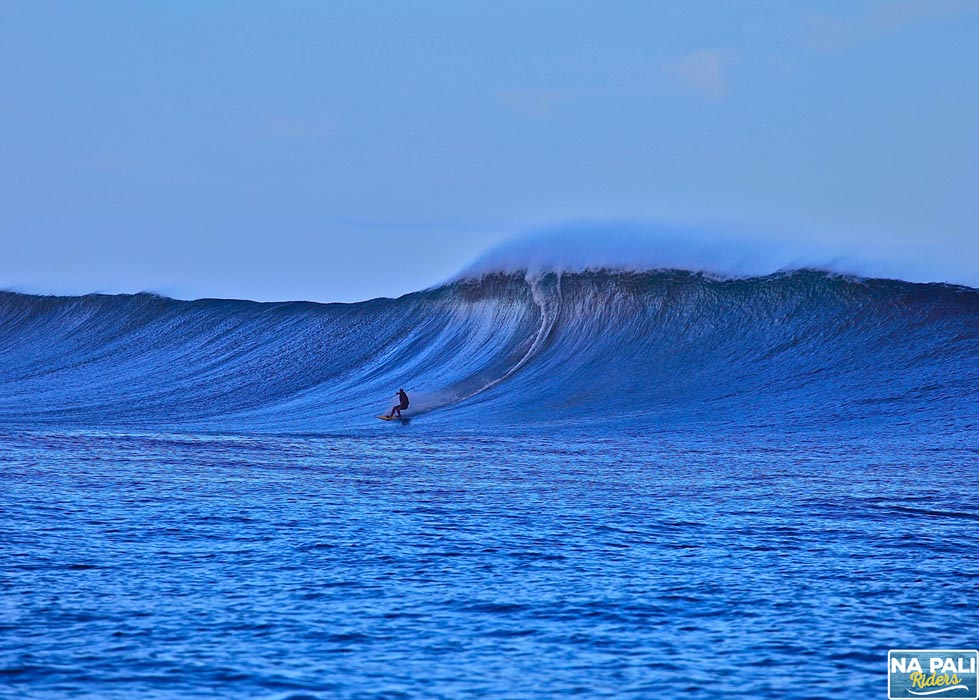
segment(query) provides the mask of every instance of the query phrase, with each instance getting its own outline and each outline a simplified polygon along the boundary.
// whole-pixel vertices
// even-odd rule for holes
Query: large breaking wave
[[[92,426],[179,430],[324,432],[357,427],[386,429],[374,416],[389,407],[399,386],[409,390],[416,424],[609,424],[638,428],[668,425],[792,426],[795,430],[844,423],[969,430],[979,412],[979,291],[965,287],[846,277],[810,270],[724,280],[685,271],[542,273],[492,273],[401,297],[353,304],[276,303],[217,300],[180,301],[149,295],[56,297],[0,293],[0,421],[7,427]]]

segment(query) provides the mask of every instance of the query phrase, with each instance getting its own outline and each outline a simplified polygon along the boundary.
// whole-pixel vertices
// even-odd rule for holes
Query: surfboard
[[[400,418],[397,416],[390,417],[386,415],[379,415],[378,418],[382,420],[388,421],[395,420],[408,420],[405,418]]]

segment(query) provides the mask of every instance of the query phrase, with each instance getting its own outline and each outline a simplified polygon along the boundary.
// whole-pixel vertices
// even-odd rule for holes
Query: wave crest
[[[642,426],[689,423],[817,426],[822,421],[899,423],[912,414],[917,422],[950,430],[964,426],[979,409],[974,389],[979,373],[979,292],[962,287],[843,277],[809,269],[750,278],[718,278],[688,271],[488,273],[396,299],[349,304],[263,303],[210,300],[185,302],[149,296],[52,298],[0,293],[0,418],[5,425],[180,426],[223,431],[325,431],[367,425],[401,385],[413,396],[410,413],[443,424],[465,425],[475,420],[527,425],[558,421]]]
[[[534,275],[550,272],[581,272],[603,270],[638,272],[661,270],[683,270],[733,278],[762,276],[785,271],[816,269],[852,276],[886,278],[920,282],[944,282],[976,286],[979,278],[972,269],[949,272],[955,265],[943,264],[927,251],[893,246],[889,249],[872,251],[867,244],[857,243],[826,245],[804,244],[746,232],[707,227],[611,222],[559,226],[529,233],[506,242],[490,250],[461,272],[456,279],[478,278],[487,274],[524,272]]]

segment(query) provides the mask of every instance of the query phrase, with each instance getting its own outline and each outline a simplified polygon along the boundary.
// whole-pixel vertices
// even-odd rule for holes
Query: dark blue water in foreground
[[[549,697],[577,693],[589,697],[793,698],[886,697],[885,661],[888,648],[974,648],[979,640],[979,440],[979,291],[801,272],[751,280],[712,280],[685,273],[491,277],[392,300],[345,305],[179,302],[147,296],[59,299],[0,294],[0,697],[187,698]],[[400,384],[414,397],[409,422],[388,424],[375,420]]]

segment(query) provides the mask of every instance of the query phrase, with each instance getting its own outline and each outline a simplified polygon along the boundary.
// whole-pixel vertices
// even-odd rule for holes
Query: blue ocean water
[[[0,697],[154,698],[599,697],[782,698],[885,697],[888,648],[974,648],[979,640],[979,440],[979,290],[842,277],[810,270],[738,280],[675,272],[486,275],[400,298],[345,305],[170,300],[149,295],[60,298],[0,294]],[[400,385],[413,397],[404,422],[378,422]]]

